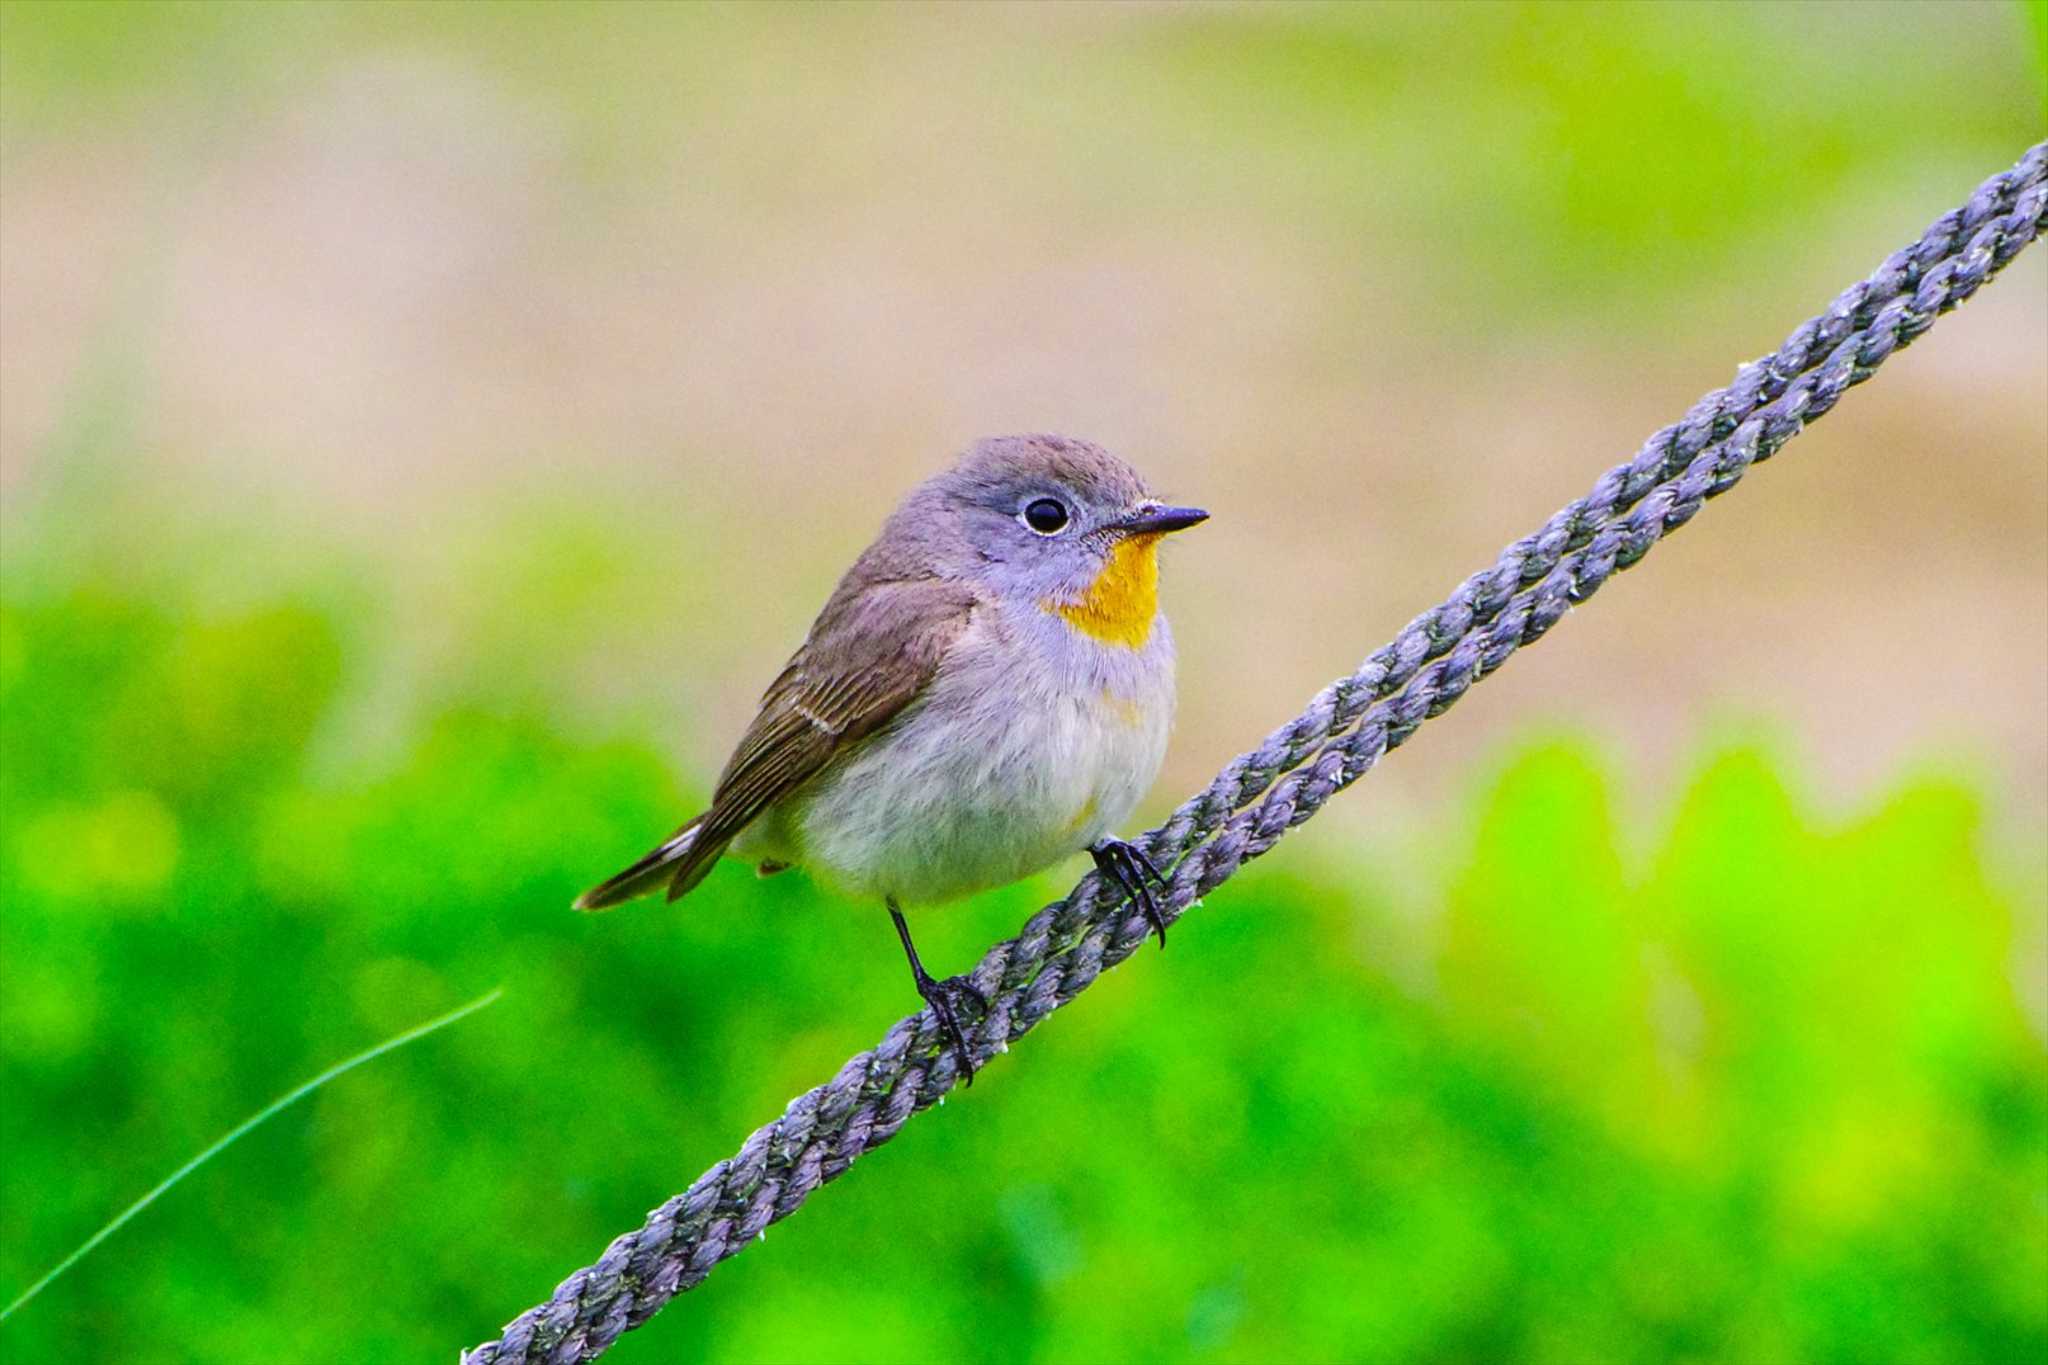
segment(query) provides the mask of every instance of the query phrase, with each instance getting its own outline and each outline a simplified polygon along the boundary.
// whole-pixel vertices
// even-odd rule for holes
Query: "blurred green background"
[[[881,912],[726,867],[684,906],[574,917],[566,901],[692,811],[763,684],[898,492],[978,434],[1052,428],[1101,439],[1216,516],[1168,564],[1184,716],[1153,815],[1208,773],[2044,132],[2043,5],[872,7],[0,5],[0,1300],[231,1124],[320,1067],[503,982],[490,1011],[348,1076],[228,1151],[0,1328],[4,1360],[304,1362],[449,1358],[525,1307],[913,1004]],[[2048,275],[2038,250],[1686,534],[1191,916],[1166,956],[1147,954],[614,1351],[615,1360],[2008,1361],[2048,1353]],[[954,969],[1065,886],[1073,866],[919,922],[926,957]]]

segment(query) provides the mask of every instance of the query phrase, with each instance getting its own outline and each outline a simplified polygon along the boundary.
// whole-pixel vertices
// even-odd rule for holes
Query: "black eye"
[[[1039,498],[1028,504],[1023,512],[1023,518],[1027,526],[1040,535],[1054,535],[1069,523],[1069,512],[1063,503],[1053,498]]]

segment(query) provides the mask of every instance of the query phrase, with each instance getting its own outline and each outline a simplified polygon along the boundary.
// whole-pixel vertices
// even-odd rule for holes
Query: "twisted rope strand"
[[[1835,349],[1848,334],[1869,328],[1881,311],[1909,292],[1919,292],[1930,272],[1961,254],[1987,222],[2010,215],[2022,196],[2048,179],[2048,143],[2031,148],[2014,168],[1986,179],[1963,206],[1942,215],[1912,244],[1890,255],[1869,278],[1842,292],[1823,313],[1797,326],[1777,351],[1741,367],[1733,383],[1700,398],[1683,419],[1656,432],[1631,459],[1606,471],[1587,496],[1560,509],[1539,531],[1506,547],[1494,565],[1468,578],[1440,605],[1422,613],[1351,675],[1324,688],[1303,713],[1226,767],[1207,789],[1175,811],[1148,850],[1156,860],[1177,856],[1226,814],[1255,798],[1280,774],[1293,769],[1333,732],[1348,729],[1367,705],[1400,691],[1421,666],[1443,654],[1475,625],[1489,623],[1517,590],[1549,573],[1562,554],[1582,546],[1613,517],[1627,512],[1651,489],[1687,466],[1710,443],[1721,439]]]
[[[1790,336],[1778,352],[1750,364],[1576,501],[1412,623],[1351,675],[1321,690],[1302,714],[1235,761],[1142,841],[1155,861],[1171,867],[1159,904],[1170,922],[1313,813],[1550,627],[1763,461],[1988,280],[2041,232],[2048,205],[2048,143],[1999,176]],[[782,1116],[752,1133],[733,1157],[718,1163],[507,1327],[500,1338],[464,1354],[465,1365],[572,1364],[591,1360],[738,1251],[953,1087],[960,1077],[932,1014],[925,1010],[896,1022],[874,1048],[850,1058],[830,1081],[792,1100]],[[990,1004],[968,1041],[978,1063],[1003,1050],[1141,946],[1150,929],[1143,917],[1102,902],[1101,880],[1092,872],[1064,899],[1033,914],[1017,937],[992,947],[970,975]]]

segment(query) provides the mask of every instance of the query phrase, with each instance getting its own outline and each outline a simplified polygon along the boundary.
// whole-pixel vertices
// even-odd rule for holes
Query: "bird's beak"
[[[1182,530],[1196,525],[1206,520],[1209,515],[1206,510],[1190,507],[1176,507],[1151,504],[1142,507],[1111,525],[1111,529],[1127,534],[1160,534]]]

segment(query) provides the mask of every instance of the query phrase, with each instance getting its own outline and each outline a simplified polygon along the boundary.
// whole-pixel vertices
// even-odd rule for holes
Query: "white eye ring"
[[[1071,516],[1065,504],[1058,499],[1051,497],[1040,497],[1029,502],[1018,514],[1019,521],[1038,536],[1051,537],[1066,529],[1071,522]]]

